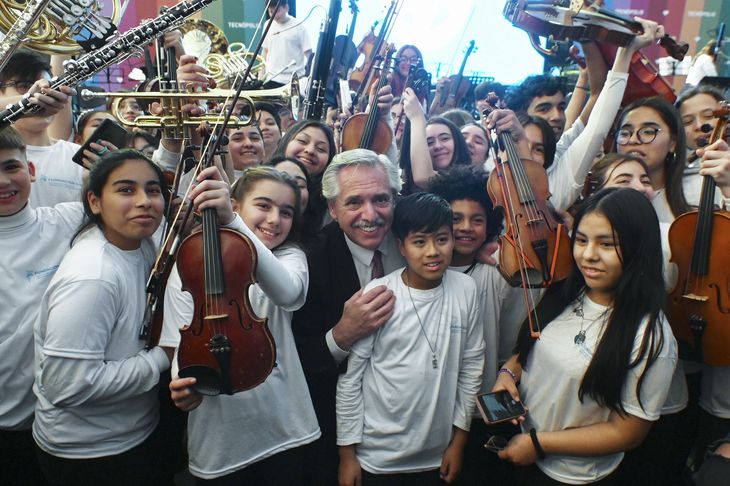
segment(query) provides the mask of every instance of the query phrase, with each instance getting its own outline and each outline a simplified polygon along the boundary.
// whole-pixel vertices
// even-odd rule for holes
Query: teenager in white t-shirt
[[[248,294],[252,309],[257,316],[268,319],[268,327],[275,340],[277,365],[263,383],[249,390],[232,395],[202,396],[193,389],[195,378],[175,378],[170,385],[173,399],[179,408],[190,412],[188,419],[188,450],[190,471],[202,484],[211,479],[217,484],[233,484],[294,486],[302,484],[303,446],[312,442],[321,435],[295,344],[291,326],[292,313],[304,304],[308,282],[306,255],[294,243],[301,220],[299,188],[291,177],[271,167],[255,167],[245,171],[232,188],[231,197],[238,216],[231,227],[247,236],[255,245],[257,254],[256,283],[249,288]],[[175,269],[169,281],[165,298],[165,323],[161,345],[177,347],[181,338],[178,329],[192,323],[194,310],[191,295],[181,290],[180,277]]]
[[[169,367],[172,350],[157,347],[147,350],[139,335],[143,321],[146,283],[156,252],[152,238],[162,218],[165,186],[161,171],[153,162],[135,150],[121,150],[109,154],[98,161],[90,173],[84,204],[87,220],[60,265],[41,301],[39,315],[34,327],[35,345],[35,383],[33,389],[37,399],[33,432],[42,471],[51,484],[102,484],[112,479],[118,484],[142,484],[150,472],[154,457],[152,435],[158,420],[157,385],[161,372]],[[227,201],[227,185],[218,180],[206,180],[198,185],[191,195],[195,208],[208,207],[218,208]],[[232,215],[219,210],[219,218],[230,222]],[[212,175],[209,170],[201,179]]]
[[[568,279],[560,285],[551,287],[538,306],[537,314],[542,326],[540,339],[533,339],[525,326],[518,337],[517,354],[500,370],[494,390],[508,390],[514,398],[521,399],[529,410],[521,426],[525,432],[512,438],[498,456],[523,467],[517,469],[518,484],[586,484],[600,481],[614,485],[616,471],[624,452],[639,445],[661,413],[677,361],[676,342],[661,310],[665,295],[662,279],[662,254],[657,217],[646,197],[633,189],[603,189],[585,201],[577,212],[572,240],[573,267]]]
[[[32,392],[33,378],[33,328],[42,295],[68,249],[72,235],[80,225],[83,214],[81,203],[61,204],[54,208],[33,208],[28,202],[31,191],[34,168],[25,158],[25,145],[19,134],[11,127],[0,132],[0,272],[4,277],[4,283],[0,290],[0,299],[4,309],[0,318],[0,353],[3,357],[3,364],[0,368],[0,472],[0,484],[44,484],[35,455],[31,429],[36,399]]]
[[[452,213],[446,201],[432,194],[416,193],[400,200],[396,206],[393,225],[406,266],[370,283],[365,290],[383,284],[395,293],[396,301],[393,316],[375,333],[356,342],[351,349],[346,373],[339,378],[336,398],[337,442],[340,447],[339,481],[341,486],[380,484],[411,484],[416,481],[425,486],[453,482],[461,469],[462,457],[474,408],[474,399],[479,388],[484,358],[482,314],[474,280],[460,273],[448,270],[453,250]]]
[[[494,240],[499,234],[502,224],[502,215],[493,209],[492,203],[485,190],[487,175],[482,167],[454,167],[429,180],[428,190],[449,202],[453,213],[454,251],[450,269],[471,276],[475,281],[483,316],[482,322],[485,344],[485,361],[480,392],[489,392],[493,386],[498,368],[512,356],[516,337],[523,321],[527,315],[527,308],[536,306],[541,294],[541,289],[530,289],[529,300],[525,302],[522,288],[510,286],[502,276],[497,267],[478,261],[479,252],[485,242]],[[484,445],[490,436],[499,435],[508,438],[520,432],[518,427],[509,423],[487,426],[477,412],[472,419],[470,432],[465,450],[463,469],[456,483],[465,485],[478,484],[487,476],[493,484],[510,484],[512,466],[485,450]]]
[[[54,206],[61,202],[76,202],[81,200],[82,179],[83,169],[70,159],[80,146],[64,140],[53,139],[49,133],[49,128],[55,119],[45,111],[42,115],[26,116],[12,124],[25,140],[27,159],[35,164],[35,179],[30,199],[32,207]],[[7,66],[0,75],[2,82],[0,86],[0,94],[6,96],[21,95],[27,92],[27,84],[42,79],[50,79],[51,67],[41,54],[22,50],[13,55]]]
[[[262,47],[262,57],[266,60],[267,77],[268,81],[280,85],[289,83],[294,73],[300,77],[304,76],[306,62],[312,52],[309,37],[303,25],[295,18],[289,15],[289,0],[272,0],[268,8],[269,16],[273,18],[273,22]]]

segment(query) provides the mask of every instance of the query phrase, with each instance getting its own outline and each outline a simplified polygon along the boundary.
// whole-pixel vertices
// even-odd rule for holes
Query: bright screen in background
[[[457,73],[470,40],[475,40],[477,50],[470,56],[465,69],[465,75],[475,74],[493,77],[504,84],[520,83],[527,75],[542,73],[543,59],[531,46],[525,32],[512,26],[502,15],[504,0],[404,0],[399,14],[389,39],[397,48],[404,44],[414,44],[422,51],[426,67],[433,76],[434,82],[438,77]],[[354,44],[358,45],[374,22],[384,17],[389,2],[378,0],[358,0],[359,13],[353,39]],[[321,23],[329,9],[329,0],[296,0],[297,19],[303,20],[314,6],[318,6],[304,24],[309,32],[313,48],[316,48]],[[352,19],[348,0],[342,0],[342,10],[338,23],[338,34],[344,34]]]

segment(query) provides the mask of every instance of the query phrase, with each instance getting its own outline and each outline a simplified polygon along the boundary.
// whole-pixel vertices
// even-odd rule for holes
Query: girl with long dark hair
[[[623,457],[623,452],[639,445],[659,415],[667,394],[677,358],[676,342],[662,312],[665,291],[662,281],[662,256],[657,217],[647,199],[637,191],[626,189],[606,189],[585,200],[577,213],[572,237],[573,267],[568,279],[560,285],[551,287],[537,307],[537,320],[542,328],[540,340],[533,340],[524,325],[517,342],[516,353],[499,372],[494,390],[508,390],[516,400],[523,400],[529,411],[522,426],[525,433],[514,436],[498,456],[523,467],[517,470],[519,484],[592,483],[613,484],[613,474]]]

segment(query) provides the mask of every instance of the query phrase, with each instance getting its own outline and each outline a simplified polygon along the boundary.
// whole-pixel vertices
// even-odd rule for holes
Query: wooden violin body
[[[676,338],[680,343],[680,353],[686,357],[699,358],[704,363],[715,366],[730,366],[730,256],[728,236],[730,236],[730,211],[715,211],[711,216],[711,236],[708,242],[710,251],[705,256],[707,263],[707,269],[697,268],[693,262],[694,249],[697,243],[694,236],[701,216],[697,210],[679,216],[672,224],[669,231],[669,238],[671,249],[671,261],[678,267],[678,280],[674,288],[670,291],[668,317]]]
[[[192,234],[184,240],[178,252],[177,262],[183,290],[190,292],[194,301],[193,321],[181,331],[181,340],[178,352],[179,377],[196,377],[197,382],[194,388],[199,392],[206,395],[231,394],[250,389],[263,382],[270,373],[275,363],[276,353],[274,340],[267,326],[267,319],[258,318],[252,310],[248,298],[248,289],[255,282],[256,252],[252,242],[244,235],[229,229],[218,229],[215,235],[205,228],[205,220],[203,230]],[[210,239],[219,239],[219,253]],[[225,263],[225,268],[216,264],[215,259]],[[201,254],[206,261],[201,263]]]
[[[341,140],[341,150],[349,150],[357,148],[367,148],[379,154],[386,154],[392,143],[392,130],[383,120],[377,119],[373,129],[369,129],[368,125],[371,121],[369,114],[363,113],[359,113],[349,117],[345,122],[342,129]],[[362,137],[370,130],[372,130],[372,136],[370,139]]]
[[[468,59],[475,48],[475,41],[471,40],[460,67],[458,74],[449,77],[449,81],[443,89],[437,90],[433,101],[428,112],[429,116],[437,116],[450,109],[456,108],[462,105],[464,99],[471,90],[472,85],[468,78],[463,77],[464,70]]]
[[[547,175],[543,167],[535,162],[527,160],[514,163],[511,155],[509,162],[496,165],[487,182],[487,191],[495,206],[503,209],[505,220],[505,232],[500,237],[499,271],[508,283],[515,287],[522,286],[534,288],[547,286],[552,282],[566,279],[571,267],[571,255],[570,240],[566,228],[556,220],[547,202],[550,196]]]
[[[669,293],[668,316],[675,335],[680,344],[680,356],[715,366],[730,366],[730,253],[728,249],[730,242],[730,212],[714,209],[716,183],[710,175],[704,175],[700,202],[698,210],[680,215],[670,226],[668,237],[671,251],[671,261],[677,265],[678,279],[676,285]],[[710,139],[710,144],[724,137],[730,116],[730,106],[724,105],[712,113],[718,120]]]

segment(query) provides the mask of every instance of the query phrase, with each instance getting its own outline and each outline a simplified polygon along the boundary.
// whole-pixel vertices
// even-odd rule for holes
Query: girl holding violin
[[[256,315],[266,318],[276,344],[277,365],[263,383],[243,393],[203,397],[192,389],[195,378],[175,378],[170,385],[173,400],[180,409],[190,412],[188,419],[188,440],[189,466],[198,483],[290,486],[302,483],[302,446],[319,438],[320,432],[291,331],[291,316],[305,301],[308,278],[307,262],[304,253],[296,244],[300,221],[300,189],[292,177],[271,167],[249,168],[233,186],[226,209],[230,226],[248,237],[255,245],[258,262],[256,270],[256,284],[249,287],[248,294],[251,308]],[[193,298],[183,290],[176,270],[169,279],[165,300],[165,326],[161,343],[176,347],[180,340],[179,328],[187,325],[193,317]],[[202,175],[219,176],[206,169]]]
[[[626,189],[605,189],[586,200],[577,212],[572,240],[573,263],[569,276],[564,283],[550,287],[536,310],[543,329],[539,340],[531,339],[525,323],[518,339],[516,353],[498,373],[494,391],[505,390],[531,409],[521,425],[524,433],[514,436],[499,454],[500,458],[523,467],[517,469],[518,484],[615,484],[615,474],[624,452],[639,445],[659,416],[669,389],[677,358],[676,342],[661,310],[664,293],[658,219],[648,200],[641,193]]]
[[[135,150],[117,150],[101,158],[90,171],[83,202],[86,218],[43,296],[34,331],[36,372],[34,390],[38,399],[33,430],[42,471],[51,484],[142,484],[151,471],[158,412],[157,386],[161,372],[169,368],[172,350],[157,347],[147,350],[138,335],[144,318],[146,282],[157,251],[152,238],[162,219],[166,186],[160,170],[151,160]],[[196,208],[220,206],[214,189],[205,184],[190,194]]]

